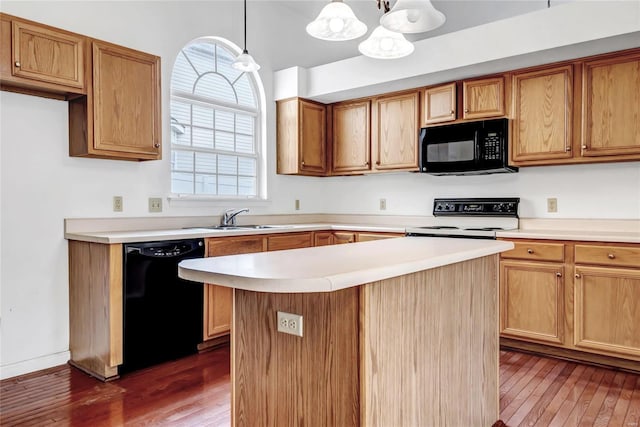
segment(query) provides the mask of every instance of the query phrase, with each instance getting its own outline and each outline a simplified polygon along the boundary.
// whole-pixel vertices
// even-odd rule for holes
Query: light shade
[[[361,53],[366,56],[379,59],[389,59],[400,58],[409,55],[414,51],[414,47],[412,43],[405,39],[403,35],[399,33],[390,31],[379,25],[364,42],[359,44],[358,48]]]
[[[307,25],[306,30],[308,34],[319,39],[333,41],[341,41],[355,39],[365,34],[368,28],[363,22],[359,21],[349,6],[339,0],[333,1],[325,6],[315,20]]]
[[[398,0],[392,9],[380,18],[380,24],[388,30],[404,33],[418,33],[432,30],[442,25],[446,19],[444,14],[434,8],[429,0]]]
[[[248,72],[259,71],[260,67],[246,49],[235,59],[235,60],[232,64],[233,68],[244,72]]]

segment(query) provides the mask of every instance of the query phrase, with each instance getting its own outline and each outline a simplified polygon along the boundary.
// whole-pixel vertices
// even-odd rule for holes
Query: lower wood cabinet
[[[545,348],[549,348],[549,354],[576,358],[633,369],[640,370],[640,337],[640,245],[619,243],[531,241],[516,239],[514,250],[501,254],[500,285],[500,335],[508,340],[510,346],[518,347],[519,340],[523,343],[522,348],[545,352]],[[525,342],[543,344],[548,347],[533,347]]]
[[[401,233],[377,232],[362,232],[340,231],[322,231],[320,232],[315,232],[314,241],[315,246],[320,246],[329,245],[350,243],[370,241],[399,237],[403,237],[405,235]]]

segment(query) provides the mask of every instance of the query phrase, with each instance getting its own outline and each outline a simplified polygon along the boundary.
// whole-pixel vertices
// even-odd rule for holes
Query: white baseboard
[[[4,380],[5,379],[57,366],[66,364],[70,358],[70,351],[64,351],[62,352],[56,353],[28,360],[0,366],[0,379]]]

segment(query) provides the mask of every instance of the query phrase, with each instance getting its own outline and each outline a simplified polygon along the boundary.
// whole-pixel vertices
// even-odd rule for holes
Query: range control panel
[[[497,216],[518,217],[518,207],[520,200],[519,198],[468,198],[464,199],[434,199],[433,216]]]

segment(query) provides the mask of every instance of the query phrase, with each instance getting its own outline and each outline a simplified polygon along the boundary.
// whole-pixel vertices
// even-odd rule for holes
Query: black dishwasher
[[[197,352],[197,345],[202,342],[203,332],[203,285],[178,278],[178,263],[185,259],[204,257],[204,239],[186,240],[125,244],[123,249],[124,261],[124,282],[123,363],[118,370],[120,374],[126,373]]]

